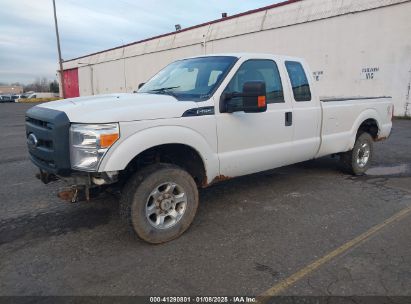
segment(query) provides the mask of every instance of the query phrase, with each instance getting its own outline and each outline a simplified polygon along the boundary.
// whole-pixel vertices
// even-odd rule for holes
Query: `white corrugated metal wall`
[[[411,1],[407,0],[304,0],[301,1],[210,24],[162,37],[65,62],[63,67],[68,68],[79,67],[80,96],[117,92],[132,92],[140,82],[144,82],[160,69],[175,59],[209,53],[236,52],[259,52],[292,55],[306,58],[314,74],[318,91],[322,96],[345,95],[373,95],[390,95],[394,97],[396,115],[405,115],[406,105],[410,100],[411,64]]]

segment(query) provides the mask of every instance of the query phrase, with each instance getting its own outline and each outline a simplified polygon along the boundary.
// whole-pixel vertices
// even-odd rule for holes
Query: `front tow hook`
[[[80,190],[78,187],[74,186],[71,187],[62,189],[58,192],[57,196],[61,199],[67,202],[74,203],[78,202],[79,200],[79,194],[84,194],[78,190]]]
[[[36,174],[36,178],[40,179],[44,184],[47,184],[51,182],[56,181],[59,179],[55,174],[53,174],[40,170],[40,172]]]

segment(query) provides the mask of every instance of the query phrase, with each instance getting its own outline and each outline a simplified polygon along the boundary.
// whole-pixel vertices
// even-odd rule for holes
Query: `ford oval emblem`
[[[27,144],[30,150],[31,150],[35,149],[38,145],[38,140],[36,136],[32,133],[30,133],[27,138]]]

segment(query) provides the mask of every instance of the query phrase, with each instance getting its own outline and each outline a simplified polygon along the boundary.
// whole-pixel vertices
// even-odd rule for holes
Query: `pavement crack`
[[[384,282],[383,278],[382,277],[382,273],[380,273],[377,275],[378,279],[378,280],[380,284],[384,290],[386,292],[383,294],[388,295],[389,293],[389,291],[387,287]]]
[[[333,279],[328,285],[327,283],[326,291],[329,296],[333,295],[332,294],[331,287],[339,281],[338,274],[337,277],[334,281]]]
[[[310,288],[314,291],[318,292],[318,294],[323,294],[322,290],[321,290],[318,288],[317,288],[312,284],[311,279],[309,276],[307,279],[307,283]],[[316,292],[315,294],[317,294]]]
[[[279,272],[274,270],[272,267],[263,264],[257,263],[255,263],[255,269],[256,271],[265,272],[271,275],[274,280],[279,274]]]

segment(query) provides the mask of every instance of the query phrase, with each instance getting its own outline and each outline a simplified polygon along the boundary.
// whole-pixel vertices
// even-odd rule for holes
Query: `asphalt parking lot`
[[[152,246],[132,237],[117,216],[117,198],[109,197],[90,203],[68,204],[57,200],[56,193],[62,182],[45,185],[35,178],[36,169],[28,159],[25,145],[24,114],[31,104],[0,104],[0,266],[0,295],[260,295],[266,292],[284,295],[370,295],[411,296],[411,211],[411,140],[411,120],[395,120],[392,135],[387,141],[375,144],[375,160],[367,176],[353,177],[340,172],[336,159],[324,158],[228,181],[200,191],[200,210],[191,228],[180,238],[169,243]]]

